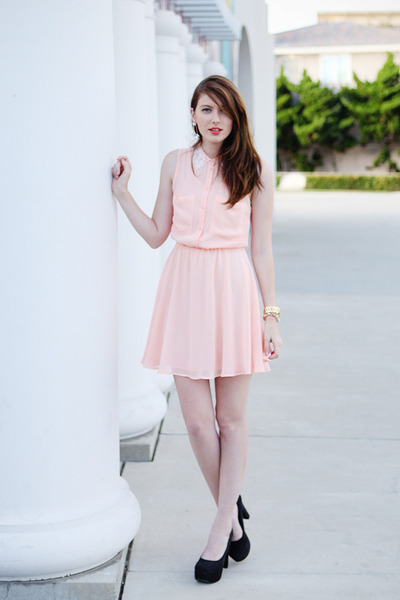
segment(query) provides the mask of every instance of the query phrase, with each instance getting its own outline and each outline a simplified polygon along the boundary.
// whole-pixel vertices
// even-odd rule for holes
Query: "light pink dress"
[[[173,219],[171,234],[176,244],[166,262],[160,279],[146,347],[142,361],[143,365],[164,374],[175,374],[197,379],[212,379],[219,376],[231,376],[269,371],[268,359],[263,352],[263,325],[260,302],[254,274],[246,252],[248,244],[251,208],[249,195],[230,208],[223,203],[229,198],[228,189],[218,173],[218,161],[210,159],[200,147],[195,152],[190,148],[179,150],[176,170],[173,182]]]

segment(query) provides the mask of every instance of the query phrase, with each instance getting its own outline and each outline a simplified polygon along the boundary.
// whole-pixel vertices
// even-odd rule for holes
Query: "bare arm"
[[[139,207],[128,190],[128,184],[132,169],[129,160],[126,156],[119,156],[114,166],[112,172],[113,176],[112,189],[122,208],[135,229],[152,248],[157,248],[166,240],[171,230],[173,210],[172,205],[172,182],[176,166],[177,158],[177,151],[173,151],[165,157],[161,170],[159,190],[153,213],[151,218]]]
[[[272,244],[273,183],[273,177],[272,172],[268,165],[263,161],[261,177],[263,186],[261,190],[255,189],[252,195],[252,212],[251,219],[252,225],[251,248],[251,254],[263,301],[264,306],[275,306],[275,277]],[[271,354],[271,359],[278,358],[282,344],[277,322],[273,315],[265,318],[264,333],[264,351]]]

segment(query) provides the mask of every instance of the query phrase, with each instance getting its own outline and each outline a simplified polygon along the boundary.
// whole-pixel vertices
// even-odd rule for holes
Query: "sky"
[[[337,12],[346,11],[350,12],[367,11],[393,11],[400,12],[400,0],[288,0],[265,0],[268,6],[269,22],[269,29],[270,33],[275,33],[312,25],[317,23],[317,12]]]

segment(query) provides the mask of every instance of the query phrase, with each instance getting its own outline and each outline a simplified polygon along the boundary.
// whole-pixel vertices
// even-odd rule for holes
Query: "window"
[[[349,54],[337,54],[333,55],[320,55],[320,78],[322,84],[328,87],[339,87],[342,85],[347,85],[352,82],[351,55]]]
[[[299,59],[293,55],[289,55],[287,56],[282,56],[280,62],[284,69],[284,74],[289,80],[291,82],[296,84],[299,83],[302,77],[302,66]],[[277,76],[281,73],[279,68],[279,72]]]

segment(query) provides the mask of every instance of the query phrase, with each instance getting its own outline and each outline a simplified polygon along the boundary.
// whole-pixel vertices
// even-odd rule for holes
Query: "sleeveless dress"
[[[255,277],[246,250],[248,244],[251,208],[249,195],[243,198],[231,208],[225,203],[229,196],[228,189],[218,173],[218,159],[212,159],[200,148],[179,149],[176,169],[173,181],[173,217],[171,236],[176,243],[163,268],[156,296],[154,308],[142,364],[163,374],[174,374],[197,379],[211,379],[221,376],[231,376],[269,371],[269,358],[263,353],[263,320]]]

